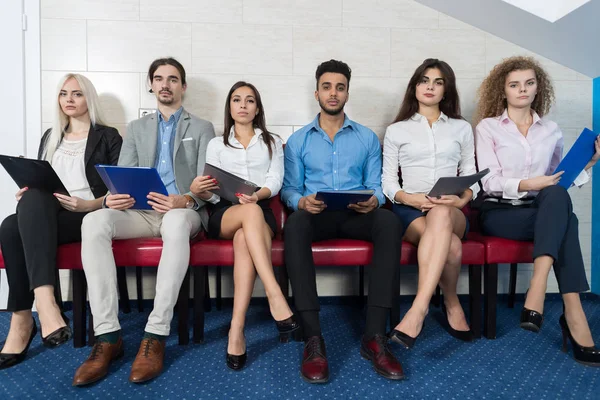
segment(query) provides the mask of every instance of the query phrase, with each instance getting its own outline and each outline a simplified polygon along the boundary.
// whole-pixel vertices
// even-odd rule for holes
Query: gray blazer
[[[208,219],[208,213],[204,206],[206,202],[191,193],[190,188],[192,181],[198,176],[203,174],[206,156],[206,151],[209,141],[215,137],[214,128],[211,122],[193,116],[184,109],[178,122],[174,140],[173,163],[176,184],[180,193],[192,196],[200,206],[199,211],[204,228],[207,229]],[[158,131],[158,114],[150,114],[142,118],[131,122],[127,125],[127,133],[123,142],[119,158],[118,165],[127,166],[154,167],[157,153]]]

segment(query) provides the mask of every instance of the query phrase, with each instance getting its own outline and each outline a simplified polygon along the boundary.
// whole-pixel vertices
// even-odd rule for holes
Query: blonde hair
[[[50,134],[46,141],[42,158],[50,162],[57,148],[62,140],[65,130],[69,123],[69,118],[63,111],[58,100],[58,97],[66,81],[72,78],[77,81],[85,98],[87,104],[88,112],[92,126],[99,124],[104,124],[101,117],[98,96],[95,88],[89,79],[82,75],[73,73],[68,73],[62,77],[58,83],[55,100],[55,107],[52,126]]]
[[[505,81],[508,74],[514,71],[533,70],[535,73],[537,81],[537,95],[530,107],[541,117],[548,113],[555,99],[554,90],[550,78],[538,61],[531,57],[519,56],[504,59],[501,63],[496,65],[482,83],[477,92],[478,102],[476,111],[474,117],[473,124],[476,125],[483,119],[502,115],[507,106],[505,95]]]

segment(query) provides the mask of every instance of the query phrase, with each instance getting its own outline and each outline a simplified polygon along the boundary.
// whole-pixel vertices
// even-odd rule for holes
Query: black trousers
[[[9,287],[9,292],[7,310],[13,311],[31,310],[34,300],[33,289],[46,285],[54,286],[56,282],[56,261],[58,245],[81,241],[81,224],[86,212],[77,213],[65,210],[52,194],[34,189],[26,191],[17,206],[17,213],[7,217],[0,226],[0,245],[5,264]]]
[[[548,255],[554,259],[554,271],[561,293],[583,292],[589,290],[579,239],[578,226],[578,220],[573,211],[571,199],[566,189],[555,184],[540,191],[532,204],[525,206],[518,206],[489,202],[484,202],[481,209],[481,219],[483,232],[487,235],[496,236],[514,240],[534,241],[533,259],[543,255]]]
[[[368,305],[384,308],[391,308],[393,299],[395,276],[399,271],[401,244],[401,223],[393,212],[383,209],[377,209],[367,214],[361,214],[350,210],[325,212],[315,215],[303,210],[294,212],[286,222],[284,236],[286,266],[295,298],[295,306],[300,313],[320,310],[316,284],[316,276],[311,247],[312,242],[328,239],[341,238],[364,240],[373,242],[374,248],[372,267],[369,272]]]

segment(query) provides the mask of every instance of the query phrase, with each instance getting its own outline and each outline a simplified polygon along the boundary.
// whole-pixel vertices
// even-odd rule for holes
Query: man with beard
[[[118,166],[156,167],[169,195],[150,192],[147,197],[147,203],[153,210],[132,210],[135,200],[127,194],[109,194],[104,198],[103,208],[84,217],[82,228],[82,261],[89,289],[89,300],[94,321],[95,344],[88,359],[77,369],[73,381],[74,386],[86,385],[102,378],[107,374],[111,361],[123,355],[123,342],[118,317],[118,305],[116,268],[112,250],[112,240],[145,237],[163,237],[163,249],[158,268],[154,307],[149,317],[138,353],[132,367],[129,381],[136,383],[147,381],[159,375],[162,371],[166,339],[169,334],[172,317],[179,290],[188,268],[190,250],[189,241],[202,227],[207,228],[208,215],[204,206],[207,202],[216,203],[219,199],[208,191],[217,187],[212,179],[202,175],[208,142],[215,136],[213,125],[190,114],[182,107],[183,94],[187,88],[185,70],[177,60],[170,58],[156,59],[149,68],[148,79],[158,103],[158,112],[129,123],[120,155]]]
[[[305,344],[300,374],[308,383],[323,383],[328,381],[329,371],[324,339],[321,332],[315,270],[311,248],[311,242],[335,238],[359,239],[373,242],[374,250],[370,274],[366,329],[361,341],[360,352],[363,357],[370,360],[376,372],[389,379],[398,380],[404,378],[402,367],[388,348],[385,332],[387,317],[392,306],[395,275],[398,271],[401,245],[401,224],[392,212],[379,208],[385,201],[381,186],[382,159],[379,140],[373,131],[349,119],[343,111],[349,95],[348,91],[351,74],[349,66],[341,61],[331,60],[320,64],[316,71],[316,85],[315,98],[319,103],[321,111],[312,122],[294,133],[287,142],[285,150],[285,173],[281,197],[294,212],[287,220],[285,228],[285,260],[303,330]],[[361,190],[372,189],[375,193],[369,200],[349,205],[347,210],[328,211],[324,203],[316,199],[316,192],[324,190]]]

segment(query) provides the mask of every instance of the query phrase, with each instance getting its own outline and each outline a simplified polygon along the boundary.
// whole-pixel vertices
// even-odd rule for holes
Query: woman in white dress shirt
[[[0,227],[0,242],[9,284],[8,310],[13,312],[8,336],[0,354],[0,369],[11,367],[23,361],[33,338],[38,330],[31,310],[34,300],[38,313],[42,342],[47,347],[57,347],[70,339],[71,333],[66,316],[62,314],[55,300],[56,266],[57,245],[81,241],[81,222],[87,213],[100,208],[107,189],[94,167],[97,164],[117,164],[122,142],[121,137],[116,129],[102,125],[96,90],[87,78],[78,74],[67,74],[60,81],[56,96],[56,108],[52,127],[44,133],[39,147],[38,158],[49,161],[70,195],[46,192],[41,190],[24,188],[16,192],[17,212],[5,219]]]
[[[564,303],[563,314],[559,320],[563,336],[563,351],[567,350],[567,338],[571,341],[576,361],[600,367],[600,349],[595,348],[589,326],[578,293],[589,290],[579,240],[578,223],[568,191],[559,184],[562,172],[554,173],[562,157],[564,143],[562,133],[555,122],[541,118],[549,112],[554,99],[554,91],[549,77],[537,61],[527,57],[512,57],[495,66],[480,87],[476,121],[480,121],[476,128],[476,150],[479,168],[490,168],[490,173],[481,180],[486,197],[481,208],[482,229],[485,234],[516,240],[533,241],[533,273],[519,323],[523,329],[538,333],[542,326],[544,301],[549,271],[553,267]],[[588,171],[600,157],[600,138],[595,141],[595,154],[573,184],[580,186],[589,180]]]
[[[245,317],[251,297],[257,272],[261,279],[269,302],[271,312],[279,332],[291,332],[299,327],[275,278],[271,261],[271,240],[277,230],[275,217],[269,206],[269,199],[278,194],[282,184],[284,170],[282,140],[267,130],[264,110],[259,92],[252,84],[240,81],[233,85],[226,98],[224,133],[223,137],[216,137],[209,142],[206,159],[207,162],[261,186],[252,196],[239,194],[239,204],[234,204],[224,199],[215,205],[209,220],[208,236],[214,238],[233,239],[234,253],[234,303],[226,357],[227,367],[238,370],[244,367],[247,356],[244,333]]]
[[[468,189],[459,196],[451,195],[432,198],[427,195],[439,178],[460,175],[469,175],[476,172],[472,129],[469,123],[462,119],[454,72],[446,62],[435,59],[427,59],[416,70],[409,82],[402,105],[394,123],[387,128],[384,140],[382,185],[384,193],[393,203],[393,211],[401,220],[405,230],[403,239],[418,247],[419,276],[417,293],[412,305],[402,320],[390,334],[390,339],[409,349],[413,346],[422,329],[431,298],[438,283],[443,291],[445,308],[448,320],[447,329],[452,336],[465,341],[472,341],[473,337],[458,299],[456,288],[461,266],[462,250],[462,241],[468,230],[468,222],[461,210],[474,196],[474,189]],[[399,167],[401,171],[401,185],[398,176]]]

